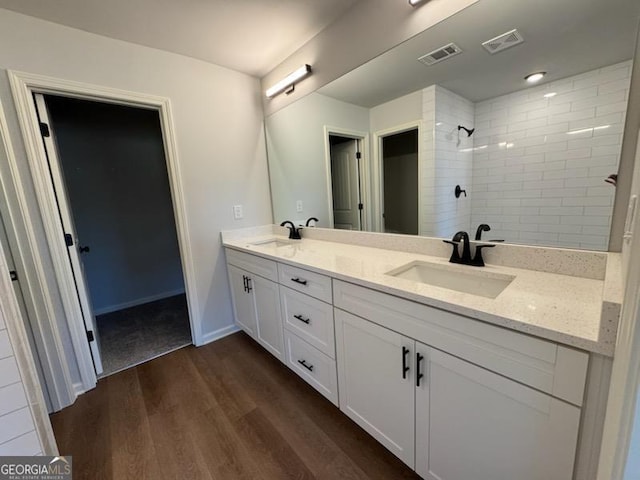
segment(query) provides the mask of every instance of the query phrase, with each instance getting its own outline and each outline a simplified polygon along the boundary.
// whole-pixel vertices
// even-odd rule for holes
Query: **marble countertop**
[[[259,242],[275,238],[287,243],[286,237],[270,234],[254,235],[249,237],[235,236],[222,237],[224,246],[316,272],[482,321],[607,356],[613,356],[620,310],[619,301],[621,294],[617,280],[620,276],[618,254],[609,254],[612,258],[607,263],[608,270],[604,280],[565,275],[489,264],[481,268],[450,264],[446,258],[436,256],[313,239],[304,239],[287,245]],[[441,265],[454,270],[467,271],[472,268],[474,274],[490,276],[504,274],[514,276],[514,280],[494,299],[447,289],[388,275],[387,272],[414,261],[422,261]]]

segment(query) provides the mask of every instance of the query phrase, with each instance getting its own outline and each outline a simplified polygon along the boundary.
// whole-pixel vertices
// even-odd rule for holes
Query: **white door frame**
[[[61,297],[83,385],[75,385],[76,395],[95,387],[97,380],[88,343],[84,324],[64,237],[54,189],[51,181],[46,153],[43,144],[33,97],[33,93],[51,94],[155,110],[159,113],[181,258],[188,304],[193,343],[199,344],[202,337],[195,285],[195,273],[189,239],[186,208],[178,159],[170,102],[168,98],[132,92],[16,71],[9,71],[8,74],[29,163],[29,167],[55,272],[56,284],[42,284],[51,297],[58,291]],[[35,258],[36,263],[41,259]]]
[[[423,168],[423,150],[422,146],[424,131],[424,121],[418,120],[377,131],[373,133],[373,160],[372,184],[374,205],[373,226],[375,231],[380,232],[384,232],[383,210],[384,206],[384,195],[382,155],[383,151],[382,144],[383,139],[388,136],[397,134],[412,130],[417,130],[418,136],[418,217],[418,233],[421,229],[420,224],[422,218],[423,202],[421,184]]]
[[[361,154],[360,171],[360,192],[362,203],[364,204],[361,229],[363,231],[369,231],[371,227],[372,211],[370,184],[371,173],[369,151],[369,133],[325,125],[324,129],[325,165],[329,222],[329,228],[334,228],[331,165],[331,149],[329,136],[334,135],[357,140],[361,142],[360,149]]]

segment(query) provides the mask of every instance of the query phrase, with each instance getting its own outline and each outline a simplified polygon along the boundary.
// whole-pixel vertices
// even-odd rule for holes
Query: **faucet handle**
[[[452,253],[450,259],[450,263],[461,263],[461,258],[458,250],[458,246],[461,242],[457,241],[443,239],[443,242],[452,245],[453,247]]]
[[[486,265],[485,264],[482,255],[482,249],[485,248],[492,248],[496,246],[492,244],[478,244],[476,245],[475,246],[475,253],[471,263],[472,266],[477,266],[481,267]]]

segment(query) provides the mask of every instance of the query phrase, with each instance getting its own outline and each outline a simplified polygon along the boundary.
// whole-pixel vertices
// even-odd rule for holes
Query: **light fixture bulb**
[[[268,98],[270,98],[281,92],[289,90],[299,80],[311,73],[311,65],[305,64],[288,75],[283,79],[268,89],[267,89],[265,93]]]
[[[541,80],[546,74],[546,72],[538,72],[527,75],[523,78],[529,83],[535,83]]]
[[[408,2],[411,6],[415,6],[423,2],[425,0],[408,0]]]

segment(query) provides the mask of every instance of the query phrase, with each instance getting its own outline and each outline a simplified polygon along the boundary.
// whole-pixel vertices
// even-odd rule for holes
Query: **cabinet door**
[[[442,352],[417,343],[416,348],[424,357],[424,384],[416,388],[416,470],[423,478],[431,480],[571,480],[581,411],[576,407]]]
[[[338,368],[339,394],[340,409],[348,416],[408,465],[414,468],[414,436],[415,432],[414,409],[415,404],[413,363],[414,341],[397,333],[340,310],[335,309],[336,343],[336,355]],[[403,371],[403,358],[408,370]]]
[[[256,325],[256,340],[272,354],[283,362],[285,361],[284,352],[284,347],[283,326],[281,313],[279,289],[278,284],[258,276],[250,274],[249,288],[255,299]]]
[[[232,265],[228,265],[228,269],[234,310],[236,323],[248,334],[256,340],[256,328],[255,307],[252,294],[246,290],[246,279],[250,274]]]

